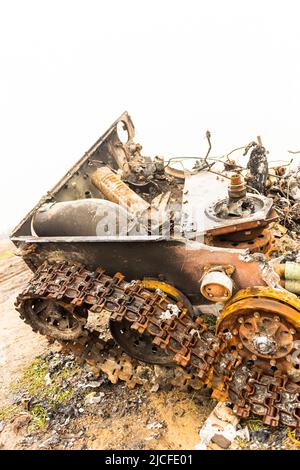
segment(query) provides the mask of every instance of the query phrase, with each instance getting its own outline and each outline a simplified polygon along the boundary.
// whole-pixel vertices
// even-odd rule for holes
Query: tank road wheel
[[[82,322],[67,309],[53,300],[47,299],[36,298],[22,301],[18,308],[21,314],[21,318],[32,327],[33,330],[58,340],[75,340],[82,334]]]
[[[118,344],[128,355],[142,362],[167,366],[174,366],[176,365],[170,354],[152,343],[154,338],[146,331],[142,334],[132,329],[129,320],[124,319],[120,322],[110,321],[110,330],[113,337]],[[190,302],[183,294],[170,284],[161,281],[157,279],[145,278],[142,282],[144,287],[148,290],[154,291],[158,289],[162,292],[168,295],[169,298],[177,302],[180,301],[189,311],[192,316],[192,307]]]
[[[124,319],[120,322],[116,322],[110,321],[110,330],[114,339],[123,350],[130,356],[138,360],[146,363],[163,365],[166,366],[173,366],[176,364],[172,361],[172,357],[166,352],[162,350],[157,346],[152,344],[153,338],[147,331],[141,334],[131,329],[131,324],[128,320]]]
[[[300,300],[294,295],[280,290],[267,287],[256,287],[242,290],[227,303],[222,313],[217,326],[217,333],[226,340],[230,350],[235,350],[242,359],[250,365],[259,368],[270,375],[287,374],[293,382],[300,382]]]

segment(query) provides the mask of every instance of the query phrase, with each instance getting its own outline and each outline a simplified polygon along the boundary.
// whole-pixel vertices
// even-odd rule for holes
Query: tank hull
[[[200,292],[200,280],[203,274],[203,268],[207,265],[231,264],[236,268],[233,276],[234,290],[259,285],[265,285],[259,265],[254,261],[248,260],[246,253],[240,250],[222,249],[208,246],[195,241],[165,240],[149,240],[149,236],[143,240],[132,237],[129,242],[127,237],[112,241],[107,238],[100,241],[95,237],[58,237],[52,240],[40,238],[38,239],[21,237],[12,241],[19,247],[19,253],[30,268],[34,271],[45,261],[51,262],[66,261],[73,263],[81,263],[89,269],[94,270],[98,267],[103,267],[111,276],[116,272],[122,272],[128,280],[140,279],[149,277],[162,280],[173,285],[187,296],[193,304],[206,303]]]

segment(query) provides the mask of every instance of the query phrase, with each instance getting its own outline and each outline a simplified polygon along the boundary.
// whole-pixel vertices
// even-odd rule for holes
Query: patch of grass
[[[16,405],[8,405],[10,406],[6,406],[0,409],[0,420],[3,421],[7,421],[11,419],[20,411],[20,407]]]
[[[60,370],[56,373],[57,378],[66,380],[69,379],[76,374],[76,370],[71,368],[64,368]]]
[[[48,366],[47,361],[40,358],[38,358],[31,363],[21,378],[16,383],[11,386],[12,391],[16,393],[21,392],[27,395],[36,401],[45,401],[53,406],[57,403],[61,403],[71,398],[74,392],[74,388],[70,386],[66,389],[62,389],[62,383],[71,378],[76,372],[69,368],[63,368],[58,371],[51,374],[51,382],[48,386],[45,381],[48,370]]]
[[[67,382],[77,373],[76,368],[64,367],[51,373],[50,378],[51,382],[47,384],[48,365],[47,360],[40,358],[36,358],[28,367],[21,378],[15,383],[11,385],[12,392],[16,394],[20,394],[30,400],[34,405],[29,410],[32,420],[28,428],[29,432],[42,428],[46,425],[47,412],[55,412],[57,407],[68,403],[73,397],[76,391],[75,386]],[[14,411],[10,414],[14,415]]]
[[[73,366],[69,367],[61,367],[54,371],[48,377],[49,368],[47,359],[36,358],[28,367],[20,378],[15,383],[11,384],[11,391],[15,394],[19,404],[9,405],[0,409],[0,421],[10,421],[24,411],[24,402],[30,405],[25,407],[30,415],[31,419],[27,429],[28,433],[43,429],[47,424],[48,413],[55,413],[58,408],[63,405],[68,405],[77,391],[76,385],[72,383],[72,379],[78,372],[78,368]]]
[[[247,427],[248,425],[249,430],[253,431],[257,431],[263,429],[267,428],[266,427],[263,423],[259,418],[250,418],[250,419],[246,421]]]
[[[32,419],[28,427],[28,431],[29,433],[36,430],[43,428],[45,426],[47,417],[48,417],[47,412],[43,406],[41,405],[37,405],[33,407],[32,407],[30,411],[30,414]]]
[[[210,331],[214,332],[216,327],[217,319],[215,315],[203,314],[202,316]]]
[[[11,385],[11,390],[14,392],[18,392],[22,391],[27,392],[28,395],[33,396],[38,395],[43,392],[43,391],[46,386],[45,381],[45,377],[48,371],[48,367],[47,362],[39,358],[33,361],[29,366],[20,379],[15,383]]]
[[[12,250],[8,250],[4,251],[4,252],[0,254],[0,260],[6,259],[14,256],[14,254]]]
[[[244,450],[248,449],[249,446],[247,441],[243,439],[238,436],[237,438],[236,436],[236,440],[239,446],[239,449]]]
[[[55,395],[54,400],[57,403],[64,403],[68,401],[72,398],[73,394],[72,390],[66,390],[59,392]]]

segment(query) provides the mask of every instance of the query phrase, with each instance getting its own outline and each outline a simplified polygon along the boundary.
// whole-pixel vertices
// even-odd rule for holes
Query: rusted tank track
[[[237,414],[246,417],[253,413],[260,416],[265,423],[274,426],[282,423],[300,430],[300,386],[290,381],[285,375],[278,371],[276,376],[268,375],[240,356],[238,350],[232,347],[224,335],[217,336],[212,334],[201,317],[193,318],[191,313],[180,302],[176,303],[161,292],[147,290],[140,281],[127,282],[122,274],[117,273],[111,278],[100,268],[93,273],[80,265],[71,265],[64,262],[52,264],[44,263],[37,271],[23,293],[17,297],[16,306],[22,317],[33,329],[60,341],[63,345],[89,364],[106,372],[113,383],[119,378],[126,381],[130,387],[142,382],[136,373],[136,366],[130,364],[121,353],[110,353],[111,342],[102,339],[96,330],[91,331],[87,323],[88,312],[95,312],[99,315],[110,311],[110,322],[115,323],[127,322],[132,330],[142,335],[146,334],[152,336],[152,344],[165,352],[171,362],[185,370],[180,379],[182,383],[199,389],[199,383],[213,388],[213,397],[220,400],[230,400],[234,403]]]

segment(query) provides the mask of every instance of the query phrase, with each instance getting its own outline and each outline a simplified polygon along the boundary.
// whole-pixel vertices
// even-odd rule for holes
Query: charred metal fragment
[[[244,155],[247,155],[248,151],[252,148],[247,166],[248,170],[249,170],[248,185],[260,194],[266,194],[266,187],[268,172],[268,167],[267,152],[265,148],[260,143],[252,142],[245,149]]]

